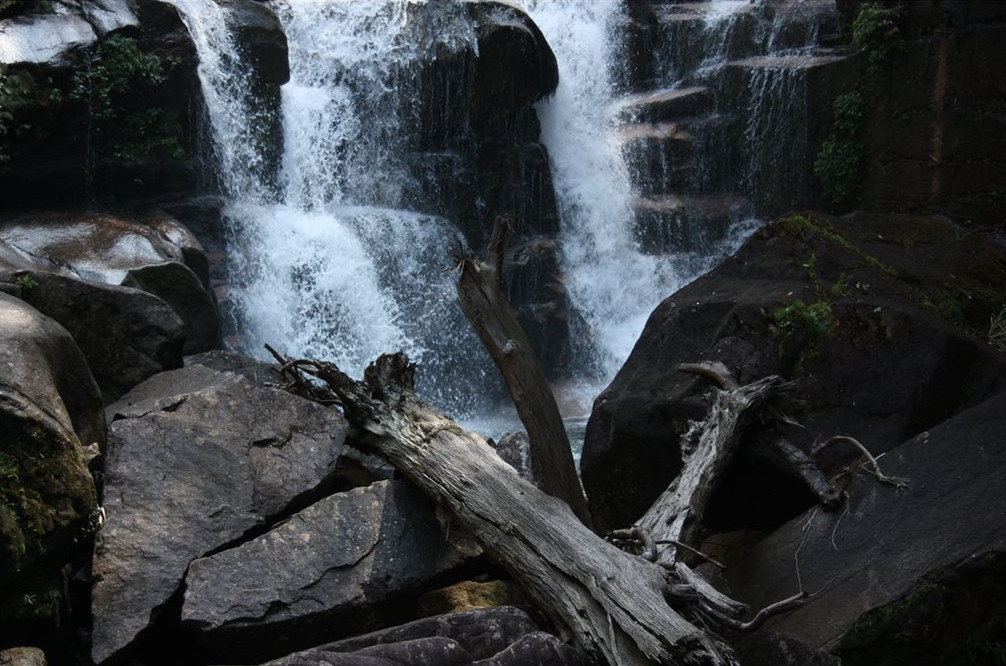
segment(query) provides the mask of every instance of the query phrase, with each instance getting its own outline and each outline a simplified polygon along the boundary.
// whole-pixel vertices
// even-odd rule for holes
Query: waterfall
[[[636,192],[617,132],[620,108],[616,101],[624,92],[617,89],[612,72],[624,56],[617,37],[626,19],[624,2],[582,2],[575,0],[527,0],[522,3],[539,27],[558,58],[561,80],[554,96],[538,106],[543,141],[549,151],[562,225],[561,237],[562,265],[571,302],[584,321],[585,330],[579,333],[591,346],[577,350],[589,361],[582,370],[599,382],[608,382],[628,356],[651,311],[659,302],[709,268],[723,253],[737,247],[741,234],[724,246],[702,253],[679,251],[657,256],[641,252],[634,233]]]
[[[261,357],[264,343],[276,345],[288,355],[329,359],[356,376],[380,353],[401,349],[422,366],[418,390],[460,417],[483,411],[497,381],[491,372],[492,365],[457,305],[448,251],[462,239],[451,221],[409,210],[409,194],[416,189],[407,165],[416,129],[407,122],[407,110],[421,101],[402,97],[414,89],[415,61],[435,48],[440,53],[476,48],[474,28],[461,3],[385,2],[278,2],[272,4],[287,34],[292,78],[282,89],[283,148],[277,197],[268,197],[267,174],[261,173],[263,144],[251,133],[263,108],[248,97],[247,65],[240,62],[225,5],[205,0],[170,0],[180,11],[201,55],[199,72],[212,124],[221,183],[228,202],[224,213],[230,228],[230,269],[232,298],[244,351]]]

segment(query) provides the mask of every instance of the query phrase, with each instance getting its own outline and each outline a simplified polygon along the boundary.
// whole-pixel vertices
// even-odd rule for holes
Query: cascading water
[[[584,369],[597,381],[608,382],[627,357],[653,308],[664,298],[712,266],[718,258],[735,247],[741,237],[701,255],[681,251],[658,256],[641,253],[633,232],[634,200],[637,196],[615,131],[619,122],[618,94],[612,73],[622,56],[617,32],[626,21],[624,3],[568,0],[528,0],[522,3],[539,27],[556,54],[560,71],[560,84],[553,98],[538,105],[543,139],[549,151],[562,223],[561,241],[563,268],[571,301],[586,323],[586,337],[593,342],[590,367]]]
[[[459,3],[434,3],[420,15],[411,11],[422,2],[274,2],[290,47],[291,80],[282,90],[283,149],[278,194],[274,201],[258,165],[263,164],[262,143],[249,133],[261,111],[248,96],[247,65],[240,65],[226,6],[203,0],[171,0],[181,11],[200,52],[200,75],[212,123],[223,189],[230,200],[224,213],[232,229],[231,270],[235,304],[246,351],[260,355],[264,342],[280,346],[286,354],[330,359],[356,375],[381,352],[402,349],[423,366],[419,389],[430,398],[461,416],[485,409],[491,364],[457,306],[447,252],[461,237],[448,220],[403,209],[413,182],[406,165],[413,130],[402,119],[402,110],[419,101],[401,99],[417,69],[409,65],[432,49],[445,53],[475,46],[472,22]]]

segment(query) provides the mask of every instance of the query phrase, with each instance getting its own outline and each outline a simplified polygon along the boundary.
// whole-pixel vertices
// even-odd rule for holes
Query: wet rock
[[[43,652],[37,648],[25,647],[16,647],[0,651],[0,666],[47,666],[48,663]]]
[[[252,0],[225,0],[222,4],[230,8],[232,21],[240,48],[247,56],[251,63],[253,72],[265,82],[278,86],[289,81],[290,75],[287,40],[281,22],[271,8],[266,4]]]
[[[193,562],[188,571],[182,623],[212,650],[245,658],[271,653],[276,654],[311,642],[319,631],[346,631],[369,615],[388,614],[380,605],[386,602],[394,606],[396,596],[414,596],[423,585],[465,562],[469,555],[443,539],[431,502],[405,480],[393,482],[383,482],[333,495],[305,509],[253,541]]]
[[[810,214],[785,218],[758,231],[732,258],[664,301],[651,316],[627,363],[596,401],[587,430],[581,469],[595,522],[602,530],[632,524],[676,475],[681,466],[677,443],[689,420],[704,418],[706,382],[674,371],[676,364],[708,359],[722,361],[745,383],[775,373],[797,382],[790,393],[801,402],[789,411],[807,430],[793,433],[796,444],[808,450],[814,439],[843,434],[858,438],[876,455],[1002,390],[1006,359],[983,343],[989,315],[1006,299],[1006,251],[943,220],[859,214],[842,219]],[[796,515],[813,501],[801,488],[742,454],[722,494],[713,501],[710,530],[771,529]],[[822,463],[837,468],[842,461],[826,456]],[[853,449],[833,449],[848,459]]]
[[[6,605],[20,581],[28,578],[37,563],[51,576],[81,550],[74,538],[82,537],[96,506],[94,484],[83,457],[82,444],[105,443],[104,421],[98,389],[79,349],[64,328],[16,298],[0,292],[0,433],[0,555],[0,604]]]
[[[800,574],[805,590],[821,591],[800,608],[770,621],[767,628],[805,643],[812,648],[833,649],[864,612],[902,599],[924,575],[937,568],[978,560],[990,553],[1006,551],[1006,499],[1000,491],[1006,479],[1006,393],[1002,393],[889,451],[879,462],[885,474],[904,479],[909,488],[899,491],[860,471],[848,489],[848,509],[831,513],[812,510],[781,527],[753,549],[750,554],[727,571],[727,582],[733,596],[757,608],[796,592],[793,555],[799,545]]]
[[[184,324],[171,308],[160,299],[139,290],[99,283],[42,271],[21,271],[0,276],[5,283],[22,284],[20,296],[35,308],[56,320],[71,334],[85,356],[106,400],[112,400],[153,374],[181,366],[184,340]]]
[[[178,222],[165,215],[131,219],[102,214],[70,214],[44,213],[19,217],[0,224],[0,238],[36,269],[58,273],[65,276],[137,288],[155,295],[169,305],[185,323],[185,352],[193,353],[212,348],[217,342],[219,325],[214,300],[208,288],[208,266],[204,252],[195,237]]]
[[[516,608],[503,606],[494,608],[465,611],[417,620],[413,622],[314,648],[306,653],[326,658],[330,655],[341,653],[354,653],[378,645],[401,643],[436,636],[445,637],[461,645],[472,659],[484,659],[496,655],[524,636],[538,631],[538,627],[525,612]],[[284,660],[271,661],[268,666],[288,666]]]
[[[111,424],[105,473],[105,507],[108,517],[95,548],[92,614],[94,618],[92,658],[99,664],[126,653],[181,584],[190,562],[262,528],[283,514],[294,511],[325,493],[347,431],[340,413],[275,389],[258,387],[242,377],[232,377],[223,382],[163,403],[159,409],[138,417],[116,420]]]

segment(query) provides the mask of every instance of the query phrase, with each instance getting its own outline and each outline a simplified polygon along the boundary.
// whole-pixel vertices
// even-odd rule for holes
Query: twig
[[[899,491],[911,488],[906,479],[885,475],[881,470],[877,460],[863,444],[853,437],[841,435],[837,435],[818,445],[814,449],[814,455],[833,443],[844,442],[850,443],[858,449],[867,459],[872,468],[872,472],[880,482],[893,486]]]
[[[726,566],[705,553],[695,548],[676,540],[657,540],[655,545],[670,545],[687,550],[720,569],[725,570]]]
[[[838,528],[842,520],[850,511],[850,507],[847,503],[845,509],[839,517],[832,531],[830,540],[833,548],[837,553],[839,550],[835,541],[835,537]]]

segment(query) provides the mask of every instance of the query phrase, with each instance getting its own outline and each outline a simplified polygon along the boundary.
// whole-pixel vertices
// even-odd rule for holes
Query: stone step
[[[829,49],[823,49],[816,52],[807,54],[779,55],[764,55],[735,60],[726,63],[726,68],[750,69],[786,70],[790,71],[807,70],[830,66],[848,59],[849,55]]]
[[[624,126],[618,130],[618,139],[636,191],[644,195],[676,194],[699,194],[729,188],[730,169],[735,152],[729,142],[732,117],[722,114],[710,114],[686,121],[655,123],[637,123]]]
[[[629,122],[640,122],[657,123],[677,120],[709,113],[713,110],[714,102],[712,91],[705,87],[697,87],[651,91],[624,98],[618,103],[620,119]]]
[[[754,208],[748,199],[730,192],[718,192],[703,196],[689,196],[667,195],[641,197],[634,202],[635,221],[634,237],[640,251],[647,254],[662,255],[677,252],[701,252],[709,250],[725,237],[734,224],[751,216]]]

